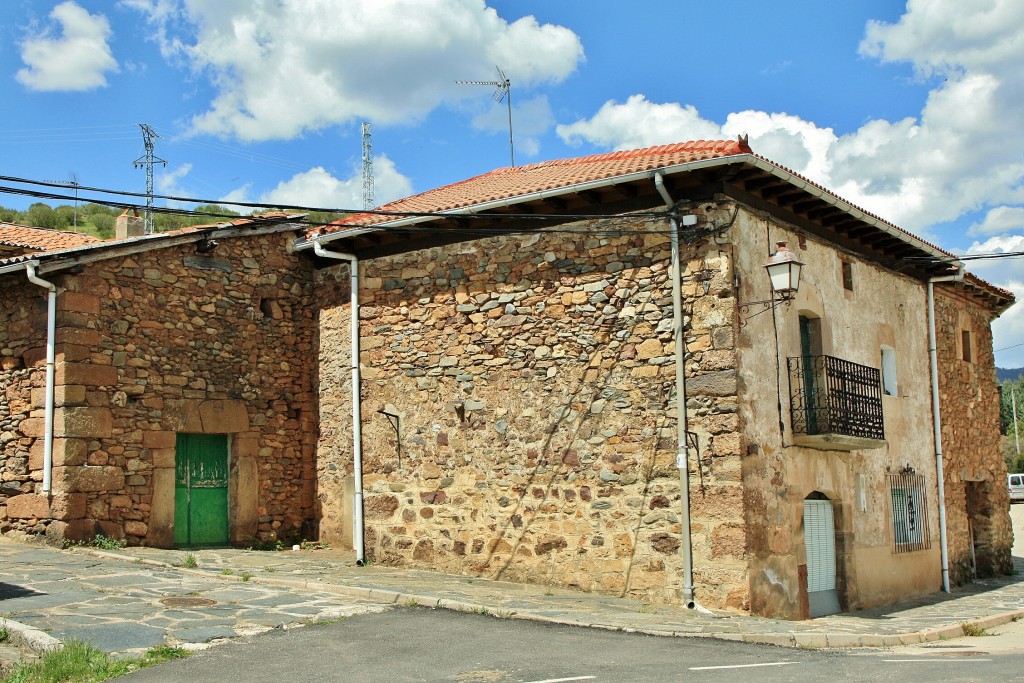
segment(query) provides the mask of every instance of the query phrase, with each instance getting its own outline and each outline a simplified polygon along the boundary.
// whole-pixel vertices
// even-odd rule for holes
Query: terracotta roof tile
[[[41,252],[76,247],[98,242],[98,238],[82,233],[17,225],[12,223],[0,222],[0,245],[24,248],[26,251]]]
[[[379,211],[422,213],[448,211],[493,201],[518,197],[544,191],[705,159],[752,153],[745,141],[705,141],[701,140],[633,150],[620,151],[575,158],[548,161],[522,166],[501,168],[482,175],[405,198],[379,207]],[[394,220],[396,216],[372,214],[355,214],[310,232],[310,236],[343,230],[352,225],[369,225]]]

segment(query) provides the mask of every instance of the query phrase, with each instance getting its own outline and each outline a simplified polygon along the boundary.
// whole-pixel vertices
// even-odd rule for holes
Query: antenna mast
[[[154,232],[153,200],[154,189],[153,166],[158,163],[166,166],[166,161],[154,155],[154,139],[160,137],[147,123],[138,124],[142,132],[145,151],[144,156],[137,159],[133,162],[135,168],[146,168],[146,187],[147,201],[144,219],[144,234],[150,234]]]
[[[510,153],[511,159],[511,167],[515,167],[512,119],[512,112],[510,82],[500,67],[496,66],[499,79],[494,81],[456,81],[458,84],[494,86],[496,89],[492,96],[495,101],[500,103],[507,96]]]
[[[362,123],[361,127],[362,139],[362,200],[364,209],[370,209],[374,208],[374,179],[372,153],[371,128],[371,123],[367,121]]]

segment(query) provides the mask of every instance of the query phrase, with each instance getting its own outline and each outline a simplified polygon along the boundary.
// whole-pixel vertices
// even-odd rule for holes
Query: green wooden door
[[[176,458],[174,542],[176,546],[226,545],[228,541],[228,461],[227,436],[218,434],[179,434],[176,443]]]

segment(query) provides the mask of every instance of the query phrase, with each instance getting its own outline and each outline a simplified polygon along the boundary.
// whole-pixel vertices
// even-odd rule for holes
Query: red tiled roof
[[[0,245],[20,247],[30,251],[41,252],[75,247],[98,242],[98,238],[82,233],[56,230],[18,225],[11,223],[0,222]]]
[[[405,198],[379,207],[379,211],[399,214],[403,212],[420,213],[449,211],[493,201],[518,197],[535,193],[700,160],[752,153],[745,140],[735,141],[696,141],[542,162],[523,166],[501,168],[476,177]],[[395,215],[355,214],[310,232],[309,236],[340,231],[351,225],[370,225],[395,220]]]

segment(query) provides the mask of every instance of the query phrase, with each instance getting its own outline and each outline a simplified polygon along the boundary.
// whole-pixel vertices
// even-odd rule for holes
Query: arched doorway
[[[812,618],[842,611],[840,605],[836,588],[836,573],[835,524],[832,502],[823,494],[816,492],[811,494],[804,500],[803,515],[804,537],[807,567],[807,586],[809,614]]]

